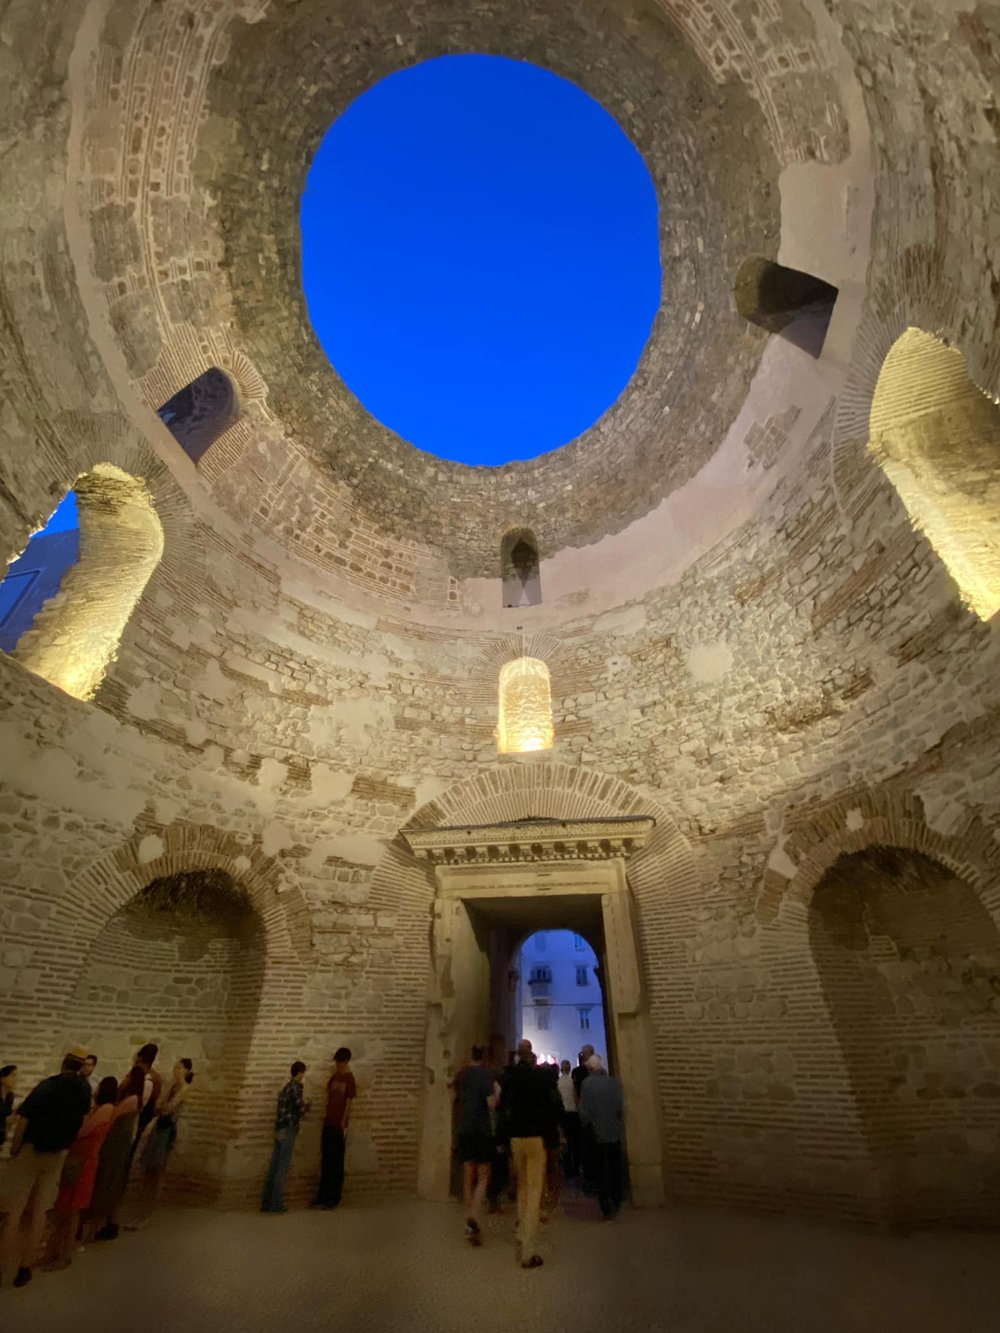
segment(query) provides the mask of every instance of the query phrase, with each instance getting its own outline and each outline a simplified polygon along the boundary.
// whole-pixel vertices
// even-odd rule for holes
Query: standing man
[[[352,1102],[356,1096],[356,1081],[350,1069],[351,1050],[343,1046],[334,1053],[335,1069],[327,1084],[327,1104],[321,1138],[321,1175],[317,1195],[311,1206],[326,1209],[336,1208],[341,1202],[344,1179],[346,1137]]]
[[[304,1096],[303,1083],[307,1066],[301,1061],[295,1061],[290,1067],[290,1079],[284,1086],[278,1096],[272,1157],[262,1196],[261,1211],[269,1213],[283,1213],[287,1211],[283,1198],[283,1187],[291,1162],[299,1126],[308,1109]]]
[[[502,1085],[500,1105],[506,1115],[513,1165],[517,1180],[518,1259],[522,1268],[538,1268],[544,1263],[535,1246],[546,1164],[545,1137],[551,1132],[554,1110],[549,1081],[536,1065],[536,1060],[530,1041],[523,1038],[518,1047],[518,1062],[509,1072]]]
[[[557,1089],[562,1103],[561,1121],[565,1144],[564,1170],[567,1178],[573,1178],[578,1174],[580,1163],[580,1128],[576,1089],[572,1078],[570,1061],[564,1059],[561,1063]]]
[[[583,1081],[580,1108],[581,1122],[590,1135],[594,1171],[599,1203],[605,1221],[612,1221],[619,1210],[622,1200],[622,1174],[621,1145],[623,1114],[623,1099],[619,1080],[607,1073],[598,1056],[592,1055],[588,1060],[589,1076]]]
[[[31,1280],[33,1263],[41,1245],[46,1215],[55,1203],[67,1150],[79,1132],[92,1103],[89,1084],[80,1076],[87,1051],[76,1047],[64,1056],[59,1074],[41,1081],[18,1107],[12,1141],[11,1159],[3,1179],[0,1209],[7,1216],[0,1237],[0,1278],[12,1278],[14,1287],[22,1287]]]
[[[84,1062],[81,1073],[83,1078],[87,1081],[91,1090],[92,1100],[96,1095],[97,1089],[100,1081],[95,1072],[98,1059],[95,1054],[89,1054]]]
[[[463,1171],[463,1197],[466,1213],[465,1236],[473,1246],[480,1246],[482,1241],[480,1220],[496,1149],[491,1113],[500,1095],[500,1087],[484,1060],[485,1047],[474,1045],[471,1049],[471,1062],[458,1071],[455,1082],[457,1109],[456,1123],[458,1152]]]
[[[594,1188],[590,1132],[581,1120],[578,1159],[584,1194],[592,1195]],[[590,1073],[587,1062],[594,1054],[594,1047],[588,1043],[583,1046],[578,1055],[578,1065],[571,1071],[576,1095],[577,1106],[579,1110],[583,1084]]]
[[[136,1053],[133,1067],[139,1067],[145,1072],[144,1089],[140,1107],[136,1130],[129,1153],[126,1180],[130,1174],[134,1157],[147,1127],[156,1116],[157,1107],[162,1095],[162,1077],[153,1067],[158,1054],[158,1046],[154,1043],[145,1043]],[[130,1072],[120,1081],[119,1090],[123,1090],[130,1077]]]

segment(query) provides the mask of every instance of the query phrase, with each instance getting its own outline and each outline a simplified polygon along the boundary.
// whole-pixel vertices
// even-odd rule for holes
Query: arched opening
[[[597,953],[579,932],[567,929],[534,931],[521,944],[517,958],[518,975],[516,1027],[518,1035],[530,1039],[540,1059],[558,1064],[566,1058],[575,1066],[582,1045],[591,1044],[604,1061],[608,1061],[607,1029],[601,980],[601,968]]]
[[[537,541],[528,529],[517,529],[505,534],[501,546],[502,588],[503,604],[504,608],[517,608],[538,605],[542,602]]]
[[[914,327],[897,339],[884,362],[872,403],[869,447],[900,496],[915,527],[924,533],[955,581],[963,601],[984,621],[1000,610],[1000,411],[969,379],[961,353]]]
[[[157,1066],[165,1080],[178,1057],[192,1058],[196,1075],[167,1175],[166,1188],[174,1197],[211,1201],[217,1199],[227,1177],[227,1156],[234,1134],[264,972],[266,947],[263,925],[246,892],[221,869],[177,873],[153,881],[108,921],[90,950],[70,1002],[67,1031],[99,1056],[99,1074],[124,1074],[138,1045],[153,1040],[160,1048]]]
[[[501,669],[499,683],[499,708],[498,747],[500,753],[521,753],[550,749],[554,740],[550,680],[547,666],[539,659],[524,657],[506,663]]]
[[[1000,1068],[995,1007],[1000,990],[1000,932],[972,888],[949,869],[917,852],[875,845],[860,852],[842,855],[822,878],[813,897],[810,912],[810,937],[815,961],[843,1055],[887,1212],[899,1221],[964,1221],[1000,1218],[1000,1142],[996,1134]]]
[[[752,257],[743,262],[735,280],[734,297],[738,311],[747,321],[781,337],[816,358],[820,357],[838,295],[838,289],[820,278],[760,257]]]
[[[100,464],[77,479],[74,490],[79,521],[79,533],[58,533],[59,542],[46,535],[40,551],[49,563],[34,570],[21,567],[35,563],[31,542],[8,572],[12,584],[11,648],[5,646],[23,665],[78,699],[92,698],[117,651],[125,627],[163,552],[163,531],[145,483],[109,464]],[[21,574],[35,574],[29,586],[16,596]]]
[[[230,377],[218,367],[211,367],[176,393],[158,409],[158,415],[190,458],[197,463],[216,440],[236,423],[240,415],[239,400]]]
[[[80,539],[77,497],[74,491],[69,491],[43,528],[32,536],[22,554],[11,562],[0,585],[0,650],[12,654],[23,635],[30,629],[42,607],[57,594],[67,569],[78,561]]]

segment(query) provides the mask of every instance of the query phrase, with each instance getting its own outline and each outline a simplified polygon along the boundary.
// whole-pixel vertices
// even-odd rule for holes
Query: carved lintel
[[[655,826],[655,821],[650,815],[626,818],[597,819],[582,821],[528,820],[495,825],[441,827],[429,829],[402,829],[401,833],[417,858],[436,865],[464,865],[626,859],[645,845]]]

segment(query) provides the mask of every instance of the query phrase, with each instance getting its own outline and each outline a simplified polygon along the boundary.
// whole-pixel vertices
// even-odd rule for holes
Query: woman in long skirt
[[[101,1240],[115,1239],[118,1234],[116,1214],[126,1188],[132,1146],[143,1096],[146,1073],[140,1066],[134,1066],[120,1087],[112,1125],[101,1151],[88,1222],[88,1236]]]

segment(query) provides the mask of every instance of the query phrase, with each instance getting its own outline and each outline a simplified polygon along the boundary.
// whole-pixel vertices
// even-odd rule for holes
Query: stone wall
[[[17,661],[0,657],[0,1032],[29,1082],[88,1030],[118,1059],[141,1038],[164,1037],[165,1054],[204,1053],[238,1016],[221,998],[160,1033],[141,985],[103,999],[92,978],[122,946],[147,949],[138,975],[171,978],[190,923],[148,939],[141,896],[152,881],[190,872],[224,872],[262,924],[259,996],[233,1128],[221,1201],[252,1203],[267,1167],[273,1099],[293,1058],[304,1058],[316,1106],[335,1046],[353,1047],[360,1094],[348,1151],[352,1192],[414,1189],[424,1059],[431,881],[396,836],[402,825],[652,812],[658,833],[630,870],[655,1046],[670,1196],[876,1219],[892,1204],[871,1171],[871,1109],[852,1084],[854,1060],[809,923],[812,892],[838,856],[876,845],[916,850],[955,874],[994,921],[1000,908],[1000,676],[996,628],[973,615],[868,449],[870,401],[887,351],[910,324],[954,338],[978,384],[991,387],[995,309],[981,204],[991,158],[984,130],[959,163],[956,134],[972,100],[991,108],[993,6],[949,16],[835,1],[866,90],[877,169],[869,283],[854,292],[860,332],[839,302],[820,362],[769,345],[734,319],[725,279],[751,232],[755,254],[808,242],[776,233],[794,181],[828,186],[845,218],[832,223],[839,246],[860,245],[856,183],[866,146],[846,145],[838,99],[850,82],[829,42],[830,18],[796,2],[701,6],[718,38],[692,17],[684,44],[648,5],[533,16],[515,53],[540,55],[613,104],[658,170],[669,167],[657,71],[676,70],[689,105],[677,125],[719,132],[707,161],[747,162],[676,196],[675,301],[634,387],[594,435],[594,467],[572,451],[523,486],[554,515],[542,523],[509,479],[450,483],[445,467],[390,450],[302,343],[273,337],[301,314],[291,249],[255,247],[249,150],[300,112],[246,111],[263,50],[296,55],[296,22],[329,20],[318,46],[343,98],[381,69],[362,40],[338,61],[358,14],[330,6],[243,4],[81,5],[71,32],[62,6],[34,0],[5,8],[0,59],[38,76],[11,99],[2,301],[9,392],[0,424],[0,537],[13,554],[78,476],[105,462],[143,481],[163,528],[163,550],[92,702],[74,700]],[[212,364],[233,375],[244,414],[194,468],[152,409]],[[543,755],[496,755],[499,669],[521,655],[550,669],[555,745]],[[499,551],[503,532],[529,522],[549,566],[611,567],[596,607],[580,572],[552,603],[502,612]],[[398,61],[486,40],[443,9],[425,31],[401,33]],[[336,109],[331,75],[285,89],[321,127]],[[291,1198],[305,1198],[319,1145],[316,1118],[300,1139]],[[982,1220],[982,1197],[966,1192],[925,1210],[939,1220]],[[203,954],[220,976],[234,942],[221,931]],[[292,194],[306,156],[267,169]],[[715,193],[719,212],[685,215],[680,203]],[[670,500],[686,518],[642,535]],[[669,573],[653,562],[658,541],[682,550]],[[935,870],[933,895],[959,892]],[[938,899],[917,916],[931,929]]]

